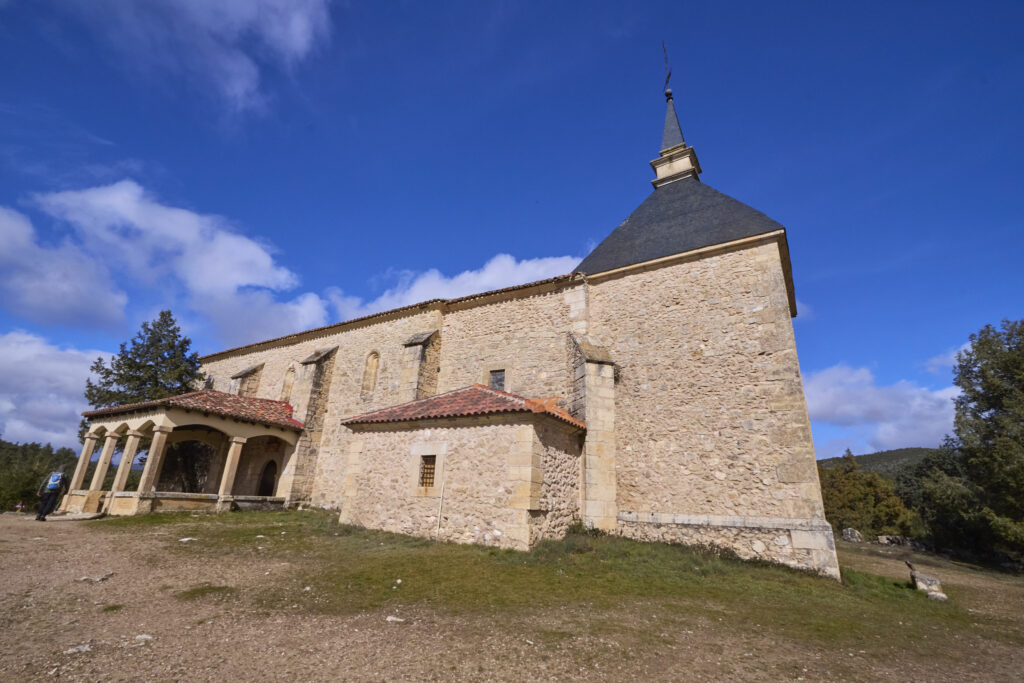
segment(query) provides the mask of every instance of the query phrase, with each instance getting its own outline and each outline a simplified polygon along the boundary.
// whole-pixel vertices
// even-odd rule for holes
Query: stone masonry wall
[[[662,523],[620,520],[619,532],[634,539],[700,546],[715,546],[729,549],[742,559],[762,559],[801,569],[818,571],[836,579],[840,578],[837,566],[834,561],[835,549],[830,530],[826,536],[821,528],[792,529],[768,526],[736,526]]]
[[[577,285],[565,289],[491,303],[463,305],[446,313],[442,330],[441,367],[438,384],[438,394],[476,383],[487,384],[489,370],[505,369],[505,390],[531,397],[560,397],[568,401],[572,391],[572,379],[569,374],[566,340],[575,319],[585,315],[585,311],[574,305],[573,291],[583,286]]]
[[[422,348],[422,357],[418,371],[416,399],[424,398],[436,395],[440,366],[441,334],[437,331]]]
[[[399,375],[405,341],[415,334],[439,328],[438,313],[429,311],[411,311],[405,316],[380,319],[293,344],[220,358],[204,363],[203,370],[214,377],[214,388],[226,391],[230,386],[229,376],[248,367],[264,362],[258,397],[275,399],[280,397],[287,369],[319,350],[337,346],[331,378],[311,495],[311,503],[324,507],[339,508],[344,474],[343,467],[348,431],[339,426],[342,418],[398,403]],[[315,373],[314,366],[299,366],[291,394],[296,418],[302,420],[306,413]],[[360,388],[366,357],[372,351],[379,352],[380,360],[375,391],[361,397]]]
[[[580,461],[582,449],[582,434],[549,420],[545,420],[537,426],[533,452],[539,456],[539,464],[543,477],[538,509],[530,512],[530,543],[531,547],[542,540],[562,538],[571,524],[580,520]]]
[[[578,516],[580,432],[544,416],[516,415],[470,417],[399,425],[356,425],[352,427],[341,521],[368,527],[450,541],[525,549],[545,538],[560,538]],[[435,485],[430,490],[418,487],[420,457],[429,454],[436,458]],[[524,479],[523,468],[532,471],[531,482]],[[523,486],[537,489],[535,498]]]
[[[596,283],[591,290],[591,334],[608,348],[619,369],[615,393],[618,511],[808,518],[824,517],[778,245],[770,242]]]
[[[268,462],[272,460],[276,463],[279,478],[285,465],[284,455],[288,447],[284,442],[272,437],[256,437],[248,441],[243,447],[231,492],[232,495],[249,496],[257,495],[260,478]]]
[[[356,427],[350,444],[357,451],[349,454],[352,479],[347,485],[341,520],[346,523],[449,541],[477,543],[502,547],[515,547],[510,531],[518,524],[516,512],[510,505],[512,489],[509,479],[508,457],[516,446],[517,422],[506,418],[476,418],[464,420],[448,420],[388,427]],[[432,495],[423,495],[417,485],[420,451],[437,456],[436,483]],[[438,532],[438,510],[443,518]],[[444,485],[443,503],[439,493]]]

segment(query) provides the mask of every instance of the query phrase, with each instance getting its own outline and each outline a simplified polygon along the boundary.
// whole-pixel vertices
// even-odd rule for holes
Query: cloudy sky
[[[332,3],[327,0],[0,0],[0,433],[7,440],[73,445],[88,365],[169,306],[202,353],[431,298],[455,296],[566,273],[648,195],[664,115],[662,41],[668,43],[683,133],[699,153],[706,183],[767,213],[788,227],[800,312],[794,324],[819,456],[937,443],[952,425],[952,357],[983,324],[1022,316],[1024,236],[1020,119],[1024,106],[1024,6],[1015,2],[892,7],[893,3],[548,3]]]

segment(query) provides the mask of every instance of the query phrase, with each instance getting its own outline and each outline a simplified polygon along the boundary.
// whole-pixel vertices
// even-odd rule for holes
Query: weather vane
[[[662,40],[666,76],[664,89],[666,97],[671,99],[671,89],[669,88],[669,84],[672,72],[669,63],[666,44]]]

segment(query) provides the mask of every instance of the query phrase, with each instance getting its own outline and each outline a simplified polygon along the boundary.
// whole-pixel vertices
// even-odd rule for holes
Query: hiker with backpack
[[[61,497],[68,487],[68,479],[65,473],[65,465],[60,465],[58,469],[50,473],[39,488],[37,494],[41,499],[37,509],[37,514],[36,521],[46,521],[46,516],[51,513],[56,506]]]

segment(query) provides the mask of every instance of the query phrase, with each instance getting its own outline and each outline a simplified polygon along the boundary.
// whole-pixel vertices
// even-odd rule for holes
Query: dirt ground
[[[219,555],[198,557],[167,550],[180,541],[172,529],[157,527],[114,533],[99,526],[73,522],[38,523],[15,515],[0,515],[0,569],[4,578],[0,604],[0,681],[65,680],[456,680],[931,680],[1020,680],[1024,659],[1019,639],[992,640],[965,633],[957,657],[905,658],[882,642],[870,649],[830,648],[780,638],[766,627],[725,628],[712,612],[670,617],[656,604],[631,599],[610,610],[581,606],[483,614],[453,614],[420,606],[339,616],[261,609],[250,602],[212,594],[186,601],[181,593],[197,586],[273,586],[275,577],[288,577],[303,562],[301,557]],[[921,568],[941,576],[949,593],[977,618],[1005,621],[1010,629],[1024,629],[1024,581],[920,556]],[[840,561],[865,571],[906,579],[902,550],[844,546]]]

